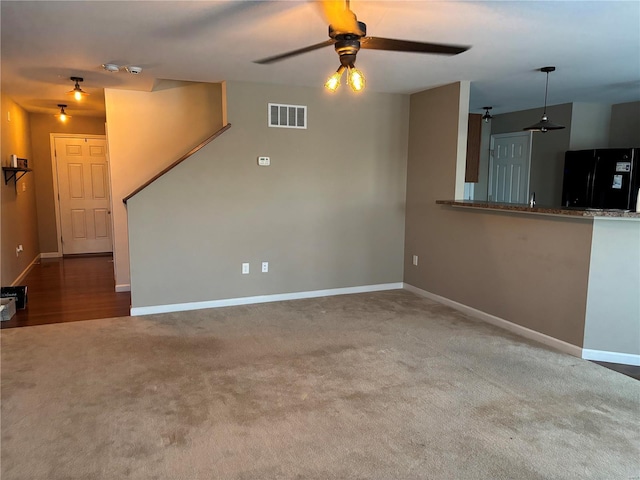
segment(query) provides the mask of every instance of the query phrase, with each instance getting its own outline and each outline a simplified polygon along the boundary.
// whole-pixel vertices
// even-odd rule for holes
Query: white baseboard
[[[405,283],[403,288],[416,294],[451,307],[468,315],[509,331],[521,336],[538,342],[558,350],[576,357],[583,358],[583,349],[577,346],[503,319],[487,313],[421,289]]]
[[[636,354],[632,354],[586,349],[583,348],[582,353],[582,359],[589,360],[628,365],[640,366],[640,355]]]
[[[130,284],[118,284],[116,285],[115,286],[115,292],[127,292],[131,291],[131,287]]]
[[[58,258],[62,257],[62,253],[60,252],[45,252],[40,254],[40,258],[42,259],[53,258]]]
[[[16,286],[20,284],[25,278],[33,267],[39,260],[40,259],[40,255],[38,254],[30,263],[20,275],[12,282],[10,286]]]
[[[131,307],[131,315],[134,316],[203,309],[263,303],[330,296],[361,293],[399,289],[403,288],[402,282],[362,286],[321,290],[279,294],[265,295],[217,300],[163,305],[140,307]]]

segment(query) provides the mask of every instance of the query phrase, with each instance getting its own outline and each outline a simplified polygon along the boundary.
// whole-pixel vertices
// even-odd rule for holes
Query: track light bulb
[[[340,81],[345,68],[344,66],[341,66],[335,73],[328,78],[325,84],[325,88],[332,92],[336,91],[340,85]]]
[[[347,81],[350,86],[354,92],[359,92],[365,89],[366,82],[365,78],[363,73],[354,67],[349,67],[349,69]]]

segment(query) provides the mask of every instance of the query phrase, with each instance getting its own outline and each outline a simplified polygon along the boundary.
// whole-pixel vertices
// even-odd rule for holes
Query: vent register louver
[[[306,129],[307,127],[307,106],[291,105],[268,103],[269,120],[268,123],[269,127],[289,128]]]

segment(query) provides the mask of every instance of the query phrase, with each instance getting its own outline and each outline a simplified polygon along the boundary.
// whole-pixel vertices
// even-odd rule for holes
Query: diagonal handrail
[[[197,152],[231,127],[231,124],[227,124],[213,134],[177,160],[165,168],[146,182],[122,199],[125,205],[128,200],[147,187],[165,174]]]

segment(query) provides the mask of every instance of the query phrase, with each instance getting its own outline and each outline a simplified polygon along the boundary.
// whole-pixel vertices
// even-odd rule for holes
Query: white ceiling
[[[56,113],[58,103],[67,103],[70,115],[102,115],[104,111],[104,88],[151,90],[158,79],[212,82],[227,81],[247,81],[320,87],[340,63],[331,46],[271,65],[255,65],[255,60],[327,40],[327,26],[318,4],[310,1],[1,1],[1,69],[2,90],[28,111]],[[461,80],[472,81],[470,110],[480,112],[483,105],[492,105],[494,114],[542,106],[546,76],[536,69],[553,64],[558,70],[550,75],[549,105],[569,102],[620,103],[640,100],[640,1],[381,1],[351,0],[351,8],[367,25],[368,35],[419,41],[473,45],[469,51],[455,57],[367,50],[359,51],[357,65],[366,75],[368,91],[410,93]],[[70,76],[85,77],[81,87],[92,95],[79,104],[65,94],[73,87]],[[103,63],[141,66],[144,70],[142,74],[109,73],[100,68]]]

